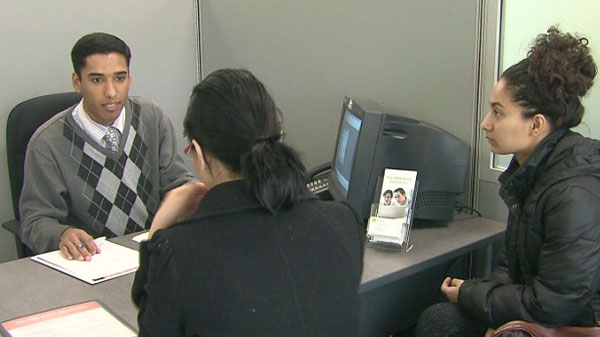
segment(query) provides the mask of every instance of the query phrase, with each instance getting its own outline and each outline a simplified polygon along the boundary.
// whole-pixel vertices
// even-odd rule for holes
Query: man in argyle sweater
[[[71,53],[74,69],[72,80],[75,91],[82,93],[82,100],[74,106],[56,115],[36,130],[29,143],[25,163],[25,179],[20,201],[21,228],[20,239],[36,253],[60,249],[68,259],[90,260],[92,255],[101,252],[92,239],[99,236],[113,237],[142,230],[147,228],[164,195],[171,189],[191,180],[177,149],[175,133],[171,123],[160,107],[148,100],[128,95],[131,79],[129,71],[130,50],[122,40],[115,36],[103,33],[91,33],[78,40]],[[112,137],[105,136],[109,128],[116,130]],[[110,139],[117,140],[117,144],[108,143]]]

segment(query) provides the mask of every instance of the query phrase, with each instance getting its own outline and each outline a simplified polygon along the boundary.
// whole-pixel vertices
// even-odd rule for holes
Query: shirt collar
[[[94,121],[91,118],[84,109],[83,102],[83,97],[82,99],[73,110],[72,115],[75,120],[80,127],[93,139],[99,144],[103,145],[104,143],[103,138],[108,128],[108,127]],[[113,122],[112,126],[115,127],[123,134],[125,119],[126,110],[124,106],[116,120]]]

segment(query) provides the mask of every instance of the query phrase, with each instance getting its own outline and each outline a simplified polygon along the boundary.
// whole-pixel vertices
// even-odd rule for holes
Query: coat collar
[[[241,210],[260,208],[262,207],[257,199],[249,192],[249,188],[246,180],[236,180],[219,184],[212,187],[203,198],[192,218],[197,219],[237,212]]]
[[[547,137],[521,165],[517,163],[514,157],[506,171],[500,175],[498,180],[501,184],[500,194],[503,198],[509,194],[515,195],[522,200],[537,184],[548,186],[562,180],[579,175],[600,175],[600,147],[597,141],[589,139],[567,129],[562,129],[554,132]]]
[[[202,201],[193,215],[189,219],[193,221],[229,214],[252,209],[262,209],[267,212],[254,195],[250,192],[247,180],[235,180],[216,185],[209,190],[203,198]],[[302,200],[317,199],[314,195],[307,190]]]
[[[539,172],[543,171],[544,163],[547,158],[554,149],[559,140],[563,137],[567,130],[557,130],[544,139],[524,162],[520,166],[514,156],[505,172],[502,173],[498,179],[501,185],[500,195],[507,193],[517,195],[520,199],[533,184]]]

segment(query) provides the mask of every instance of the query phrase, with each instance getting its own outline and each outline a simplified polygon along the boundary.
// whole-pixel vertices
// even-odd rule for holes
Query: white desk
[[[483,248],[494,242],[502,239],[505,226],[503,223],[475,217],[459,215],[446,227],[412,229],[410,241],[414,246],[409,252],[395,252],[367,248],[365,253],[363,277],[359,291],[363,300],[362,318],[363,326],[362,331],[364,336],[383,336],[406,326],[410,326],[420,311],[415,310],[423,292],[437,292],[442,278],[438,279],[437,273],[427,273],[460,256]],[[2,292],[0,303],[0,321],[6,320],[58,307],[94,299],[100,300],[132,326],[137,327],[137,312],[130,298],[130,291],[134,274],[130,274],[95,285],[90,285],[28,259],[22,259],[0,264],[0,288]],[[115,239],[116,242],[135,248],[138,243],[131,241],[130,236]],[[424,287],[426,283],[421,280],[432,275],[435,279],[435,290]]]

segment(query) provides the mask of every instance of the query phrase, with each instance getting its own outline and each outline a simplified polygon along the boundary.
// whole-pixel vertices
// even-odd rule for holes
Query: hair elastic
[[[272,136],[269,137],[259,138],[254,142],[257,144],[265,142],[275,142],[281,139],[282,135],[280,134]]]

